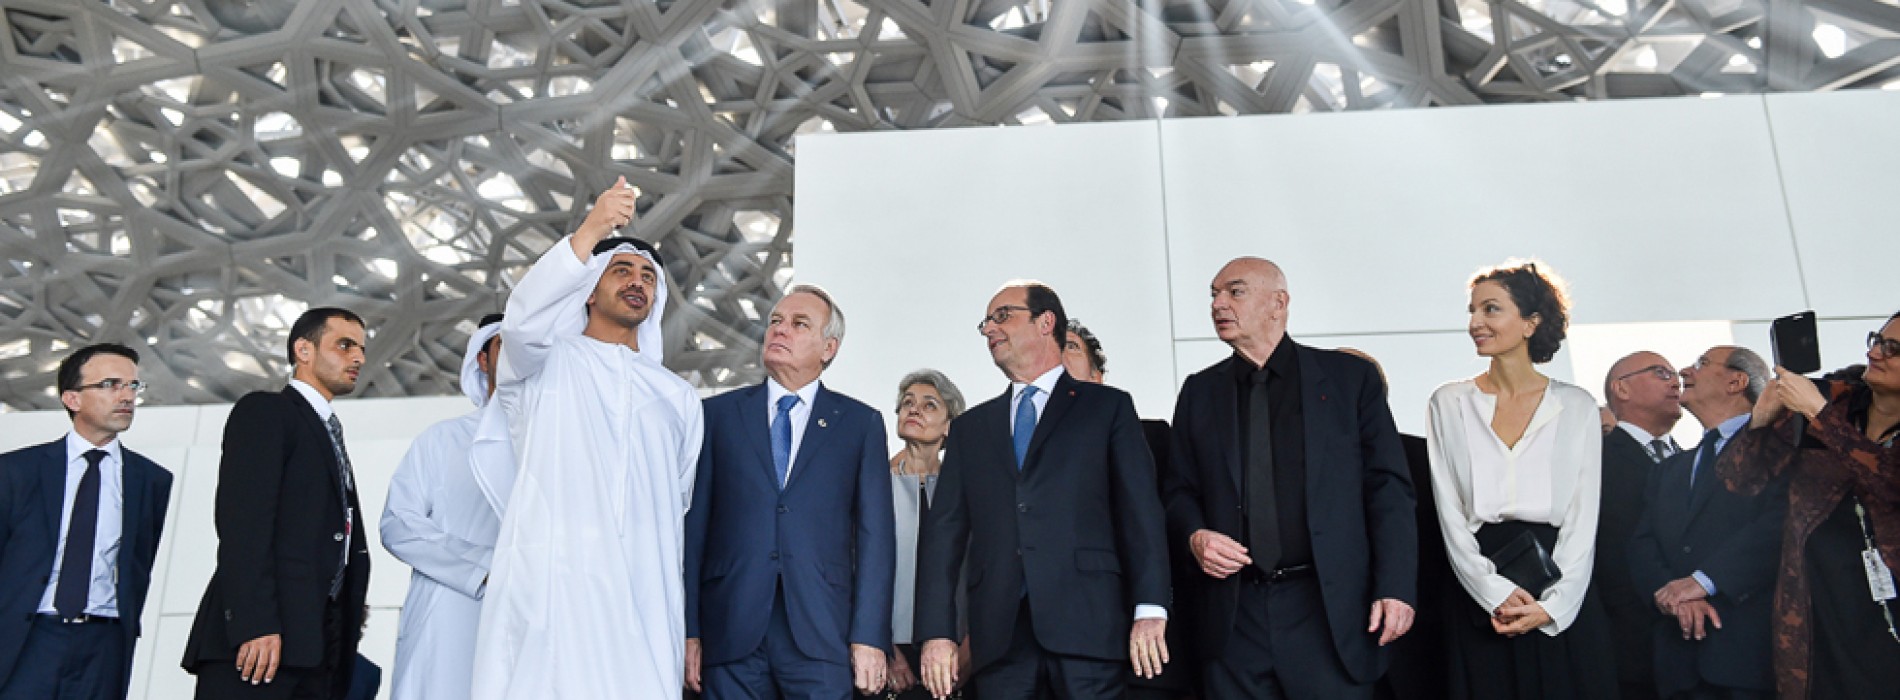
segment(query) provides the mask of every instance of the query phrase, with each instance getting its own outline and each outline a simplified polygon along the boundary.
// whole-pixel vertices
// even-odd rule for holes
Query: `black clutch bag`
[[[1499,574],[1525,590],[1534,598],[1540,599],[1549,586],[1561,579],[1561,571],[1541,542],[1529,531],[1522,531],[1502,547],[1487,556],[1496,567]]]

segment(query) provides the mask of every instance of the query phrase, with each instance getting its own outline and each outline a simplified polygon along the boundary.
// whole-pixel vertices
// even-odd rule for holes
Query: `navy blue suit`
[[[786,485],[780,490],[771,456],[767,386],[760,384],[704,400],[705,437],[686,526],[686,636],[702,640],[702,669],[754,660],[768,665],[764,673],[738,674],[744,684],[800,685],[783,674],[813,673],[813,666],[827,666],[804,690],[785,689],[788,694],[844,697],[852,691],[849,644],[861,644],[889,651],[895,554],[894,522],[885,430],[880,413],[865,404],[819,386]],[[708,697],[743,694],[720,684],[736,679],[707,673]],[[800,655],[824,664],[787,662],[786,655]]]
[[[0,672],[0,687],[17,672],[56,672],[56,668],[14,668],[27,645],[59,546],[68,457],[64,438],[0,455]],[[115,629],[123,638],[123,661],[115,697],[124,697],[128,691],[133,646],[141,631],[139,622],[149,587],[155,556],[169,502],[172,474],[148,459],[122,446],[123,519],[121,541],[118,552],[117,607],[122,617]]]
[[[1660,463],[1651,475],[1648,503],[1629,547],[1629,566],[1635,589],[1647,599],[1669,582],[1702,571],[1718,589],[1709,599],[1723,623],[1720,629],[1705,628],[1708,637],[1700,641],[1683,640],[1677,619],[1662,615],[1651,602],[1655,679],[1659,694],[1665,697],[1706,685],[1770,693],[1775,691],[1770,627],[1783,524],[1787,511],[1786,480],[1777,481],[1753,497],[1729,491],[1715,472],[1712,458],[1704,463],[1691,486],[1690,472],[1696,450],[1685,450]]]
[[[955,591],[968,556],[968,625],[978,694],[1028,695],[1040,686],[1041,661],[1068,666],[1079,675],[1061,684],[1100,686],[1103,695],[1119,697],[1128,664],[1130,627],[1137,604],[1168,605],[1171,587],[1163,510],[1157,492],[1154,464],[1130,395],[1113,387],[1075,381],[1065,373],[1059,376],[1035,427],[1020,470],[1013,451],[1011,389],[968,410],[953,421],[935,497],[922,523],[917,565],[916,640],[956,639],[959,626]]]

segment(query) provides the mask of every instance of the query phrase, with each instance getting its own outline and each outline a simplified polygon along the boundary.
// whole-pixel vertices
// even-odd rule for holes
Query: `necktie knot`
[[[791,410],[799,403],[800,397],[795,394],[788,394],[777,399],[777,411],[780,416],[788,415]]]
[[[1652,460],[1659,463],[1669,456],[1668,443],[1661,438],[1655,438],[1649,444]]]
[[[98,467],[108,455],[108,453],[100,449],[87,450],[82,456],[88,461],[90,467]]]

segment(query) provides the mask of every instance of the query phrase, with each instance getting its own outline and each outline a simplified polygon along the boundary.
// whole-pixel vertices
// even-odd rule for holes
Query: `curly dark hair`
[[[1563,281],[1556,273],[1534,261],[1511,260],[1502,265],[1481,270],[1469,282],[1468,289],[1484,282],[1495,282],[1505,288],[1523,319],[1539,321],[1527,343],[1532,363],[1544,363],[1553,359],[1567,335],[1569,301]]]

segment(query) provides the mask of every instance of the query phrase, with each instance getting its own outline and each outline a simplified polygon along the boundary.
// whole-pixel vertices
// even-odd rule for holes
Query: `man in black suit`
[[[1656,698],[1651,633],[1655,611],[1648,592],[1631,585],[1629,545],[1643,513],[1652,474],[1657,464],[1681,451],[1669,434],[1681,416],[1679,377],[1665,358],[1657,353],[1645,351],[1629,354],[1613,364],[1605,378],[1604,394],[1618,424],[1603,438],[1600,512],[1593,582],[1610,620],[1621,695],[1624,700]]]
[[[1786,481],[1778,482],[1754,497],[1730,492],[1713,472],[1714,459],[1736,433],[1748,424],[1752,407],[1770,378],[1770,369],[1759,355],[1742,347],[1718,346],[1707,350],[1694,365],[1682,370],[1682,402],[1707,430],[1697,449],[1676,454],[1658,467],[1651,481],[1647,508],[1631,542],[1629,563],[1636,590],[1648,594],[1654,647],[1655,695],[1686,700],[1768,698],[1773,696],[1771,616],[1783,523],[1787,510]]]
[[[341,700],[349,691],[369,575],[369,561],[358,498],[340,423],[330,401],[353,391],[366,351],[362,319],[345,309],[317,308],[305,312],[292,326],[287,354],[294,371],[282,392],[254,392],[243,397],[231,410],[224,431],[216,497],[217,563],[187,641],[182,666],[198,677],[196,698],[280,698]]]
[[[1061,346],[1068,320],[1054,291],[1038,282],[1008,284],[993,297],[979,326],[996,364],[1012,382],[1008,391],[959,415],[948,438],[934,503],[923,520],[917,564],[916,637],[925,641],[921,662],[923,682],[936,697],[947,697],[955,683],[957,620],[954,592],[967,548],[969,567],[968,621],[975,691],[982,698],[1120,698],[1126,685],[1125,658],[1142,676],[1157,673],[1166,660],[1165,635],[1169,580],[1163,516],[1153,466],[1131,398],[1122,390],[1072,380],[1061,365]]]
[[[1213,279],[1211,312],[1216,332],[1235,354],[1187,378],[1176,403],[1171,464],[1165,489],[1170,537],[1193,553],[1204,575],[1196,609],[1184,610],[1200,628],[1207,698],[1368,698],[1386,663],[1383,647],[1402,636],[1413,622],[1418,548],[1413,495],[1405,459],[1381,379],[1372,364],[1346,354],[1300,346],[1285,335],[1290,294],[1279,266],[1260,258],[1239,258],[1226,265]]]
[[[97,344],[77,349],[60,363],[56,376],[60,397],[73,425],[62,439],[0,455],[0,700],[38,700],[45,698],[123,699],[127,696],[133,655],[160,534],[167,512],[172,474],[120,443],[118,436],[131,426],[140,383],[135,350],[116,344]]]

